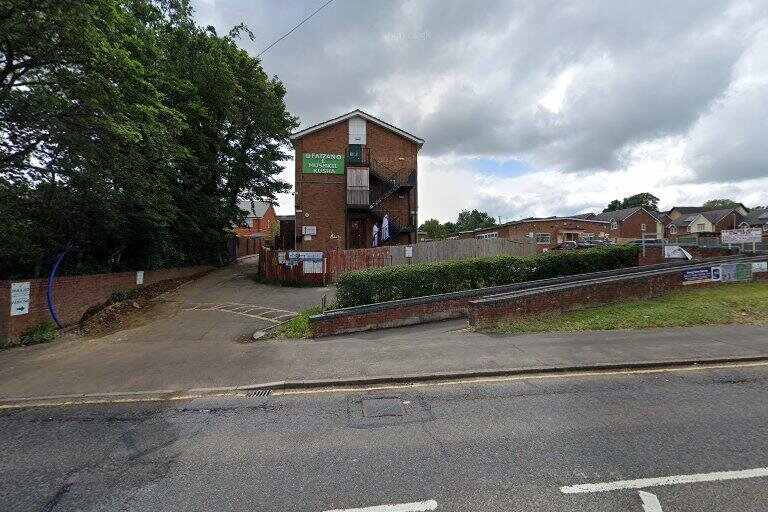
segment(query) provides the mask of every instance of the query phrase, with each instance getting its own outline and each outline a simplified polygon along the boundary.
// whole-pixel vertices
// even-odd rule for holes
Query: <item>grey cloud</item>
[[[575,172],[593,169],[620,169],[623,156],[632,145],[663,136],[691,136],[692,148],[687,161],[706,179],[726,181],[752,177],[766,168],[765,144],[756,144],[764,133],[766,113],[751,108],[760,97],[751,96],[740,101],[725,100],[734,80],[734,67],[754,45],[758,28],[766,23],[768,7],[764,1],[706,0],[595,2],[591,0],[495,2],[370,0],[357,2],[338,0],[263,57],[265,69],[287,83],[289,108],[307,125],[355,108],[367,108],[428,140],[423,153],[512,157],[525,160],[537,167]],[[215,22],[233,25],[245,20],[258,36],[254,43],[242,42],[253,54],[317,6],[317,1],[256,3],[248,0],[216,0]],[[573,68],[576,75],[560,112],[551,114],[536,105],[559,74]],[[726,149],[716,143],[736,134],[739,140]]]

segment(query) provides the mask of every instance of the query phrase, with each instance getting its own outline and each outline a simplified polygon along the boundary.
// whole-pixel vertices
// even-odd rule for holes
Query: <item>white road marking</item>
[[[639,489],[651,487],[695,483],[757,478],[768,476],[768,467],[743,470],[715,472],[685,475],[678,475],[663,477],[616,481],[610,482],[582,484],[561,487],[560,491],[567,494],[580,493],[590,493],[605,492],[626,489]]]
[[[654,494],[642,491],[638,491],[643,504],[644,512],[663,512],[662,508],[657,496]]]
[[[381,505],[362,508],[342,509],[327,510],[323,512],[422,512],[436,510],[438,506],[437,502],[434,500],[427,500],[427,501],[408,503],[399,504]]]

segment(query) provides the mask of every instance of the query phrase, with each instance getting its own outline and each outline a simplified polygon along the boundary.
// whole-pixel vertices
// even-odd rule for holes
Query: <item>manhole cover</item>
[[[362,402],[363,416],[368,418],[395,417],[404,415],[402,399],[396,398],[370,398],[368,399],[363,399]]]

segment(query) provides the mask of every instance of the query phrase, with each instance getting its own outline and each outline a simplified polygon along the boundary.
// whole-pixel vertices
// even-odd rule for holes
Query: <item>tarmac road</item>
[[[451,511],[607,511],[670,512],[763,511],[768,509],[768,365],[746,365],[741,367],[550,377],[342,392],[273,395],[265,397],[221,397],[183,401],[0,410],[0,509],[6,511],[123,510],[204,511],[295,511],[362,510],[366,512]]]

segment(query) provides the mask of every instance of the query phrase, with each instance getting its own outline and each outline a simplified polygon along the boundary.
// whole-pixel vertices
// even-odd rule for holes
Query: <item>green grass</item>
[[[480,326],[478,330],[497,333],[515,333],[598,330],[635,329],[662,327],[678,327],[720,324],[768,324],[768,283],[742,283],[678,291],[660,298],[610,304],[563,313],[548,313],[535,317],[529,317]]]
[[[276,339],[292,339],[309,338],[312,334],[309,319],[312,315],[318,314],[323,310],[319,305],[311,308],[304,310],[287,322],[280,325],[275,330],[271,332],[269,338]]]
[[[23,346],[45,343],[53,341],[59,335],[55,325],[49,321],[45,321],[26,330],[19,336],[17,344]]]

